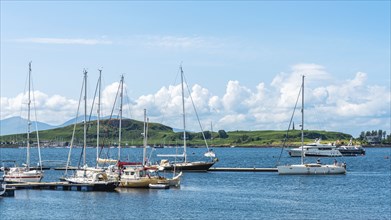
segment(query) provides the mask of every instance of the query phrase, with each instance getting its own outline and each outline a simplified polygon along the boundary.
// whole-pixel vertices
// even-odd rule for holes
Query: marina
[[[51,169],[46,171],[40,186],[34,185],[29,189],[16,188],[14,197],[8,197],[0,198],[0,207],[8,211],[1,213],[1,219],[39,219],[42,211],[51,218],[64,219],[78,212],[78,216],[86,219],[101,218],[132,219],[133,212],[125,207],[134,207],[131,209],[143,209],[143,218],[148,219],[164,218],[179,219],[189,218],[193,219],[218,218],[223,215],[233,219],[257,219],[261,218],[296,219],[328,219],[335,218],[354,219],[354,213],[360,213],[361,219],[389,219],[391,208],[389,204],[391,196],[390,182],[391,176],[390,166],[391,148],[367,148],[366,157],[350,157],[344,158],[348,165],[346,175],[329,176],[291,175],[280,175],[276,172],[246,172],[228,171],[188,172],[184,173],[179,188],[162,189],[153,188],[145,189],[118,188],[113,192],[94,192],[82,187],[79,191],[76,187],[64,189],[59,182],[56,187],[50,184],[58,182],[58,177],[62,175],[63,171]],[[281,148],[214,148],[215,153],[219,155],[219,161],[214,168],[251,168],[274,167]],[[42,155],[58,160],[62,160],[68,149],[64,148],[47,148],[42,150]],[[142,149],[124,148],[123,155],[141,155]],[[11,158],[18,149],[4,148],[1,155]],[[298,158],[291,157],[285,152],[282,162],[290,164],[298,161]],[[195,148],[190,150],[191,156],[193,151],[198,155],[205,150]],[[171,153],[170,149],[158,149],[158,153]],[[327,163],[328,159],[333,160],[334,158],[322,158],[321,162]],[[74,152],[77,156],[82,149],[78,149]],[[86,160],[91,161],[94,156],[89,156]],[[23,207],[16,211],[14,207]],[[177,203],[181,200],[187,204]],[[124,211],[118,212],[118,208]],[[343,203],[343,206],[336,205]]]
[[[0,220],[254,220],[324,220],[341,219],[346,220],[391,219],[391,95],[390,80],[391,0],[371,1],[58,1],[19,1],[1,0],[1,13],[0,193]]]

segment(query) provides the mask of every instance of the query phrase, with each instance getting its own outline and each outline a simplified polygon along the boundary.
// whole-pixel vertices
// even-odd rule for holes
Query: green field
[[[282,146],[287,132],[274,130],[252,131],[221,131],[215,132],[205,131],[204,133],[208,141],[208,145],[227,147],[231,146],[242,147],[253,147]],[[158,123],[150,123],[148,134],[148,145],[181,145],[183,141],[183,132],[173,132],[172,128]],[[122,137],[121,146],[141,146],[143,143],[143,122],[129,119],[124,119],[122,122]],[[40,131],[39,134],[41,145],[62,146],[67,146],[71,142],[74,125],[50,130]],[[118,145],[119,120],[102,120],[100,123],[100,144],[107,146]],[[338,140],[347,143],[352,135],[339,132],[327,131],[305,130],[304,133],[305,142],[311,142],[320,137],[324,143],[334,142]],[[26,139],[26,134],[12,135],[0,136],[0,141],[2,146],[21,146]],[[205,145],[203,140],[202,133],[187,132],[187,142],[189,146],[201,146]],[[301,133],[300,130],[289,131],[286,145],[291,146],[300,146]],[[87,139],[88,145],[96,145],[96,121],[88,123]],[[83,141],[83,124],[80,123],[76,125],[74,145],[82,145]],[[36,143],[36,135],[33,131],[30,136],[31,142]]]

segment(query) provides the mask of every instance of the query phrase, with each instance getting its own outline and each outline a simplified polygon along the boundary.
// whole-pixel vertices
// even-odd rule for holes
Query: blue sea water
[[[348,171],[347,175],[323,176],[281,176],[276,173],[226,172],[187,173],[183,176],[181,187],[166,190],[146,189],[123,189],[114,193],[41,190],[16,190],[14,198],[0,198],[0,220],[11,219],[391,219],[391,148],[367,148],[367,156],[337,158],[346,162]],[[282,150],[278,148],[214,148],[219,161],[214,167],[274,167]],[[44,148],[42,152],[42,160],[66,160],[69,149],[61,148]],[[6,148],[0,150],[0,159],[16,159],[22,161],[26,149],[14,149]],[[128,148],[122,150],[121,156],[133,161],[141,160],[141,149],[132,149]],[[56,181],[63,171],[46,170],[44,181]],[[281,163],[299,163],[299,158],[291,158],[283,151]],[[197,155],[201,155],[206,149],[190,148],[187,153],[195,160]],[[74,166],[79,158],[80,149],[74,149],[72,157]],[[158,149],[152,154],[161,153],[173,153],[176,149]],[[89,161],[93,160],[95,154],[93,149],[88,149]],[[32,149],[33,161],[37,158],[36,149]],[[321,158],[322,162],[332,162],[332,158]],[[116,155],[116,149],[112,149],[111,154]]]

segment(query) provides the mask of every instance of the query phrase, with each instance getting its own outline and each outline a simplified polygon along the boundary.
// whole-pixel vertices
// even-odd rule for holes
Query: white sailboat
[[[87,132],[87,72],[88,71],[84,70],[84,77],[82,89],[84,86],[84,123],[83,121],[84,129],[84,136],[83,140],[84,140],[82,156],[83,156],[83,166],[74,171],[74,175],[67,176],[67,168],[69,167],[71,151],[73,146],[74,135],[75,133],[76,124],[75,122],[70,149],[68,156],[67,165],[66,167],[64,180],[71,183],[82,184],[87,184],[91,186],[93,191],[114,191],[118,182],[109,180],[104,170],[98,167],[88,167],[86,160],[86,154],[87,142],[86,138]]]
[[[204,153],[204,156],[207,157],[213,158],[216,157],[216,156],[212,149],[209,149],[209,146],[207,152]],[[213,134],[213,126],[211,121],[211,136],[210,138],[212,144]]]
[[[29,72],[28,79],[29,83],[28,88],[28,105],[27,140],[27,153],[26,162],[25,166],[21,167],[12,167],[6,170],[3,176],[5,182],[40,182],[43,177],[42,165],[41,161],[40,148],[38,134],[38,130],[36,127],[37,137],[38,149],[39,163],[40,167],[36,169],[32,169],[30,166],[30,140],[31,122],[30,118],[31,100],[31,61],[29,64]]]
[[[183,154],[179,155],[175,154],[176,155],[158,155],[156,156],[165,157],[182,157],[184,161],[180,162],[173,162],[166,160],[161,160],[159,167],[159,169],[166,170],[173,170],[175,169],[179,171],[206,171],[218,161],[217,158],[214,159],[210,161],[196,161],[194,162],[188,161],[187,154],[186,149],[187,151],[186,134],[186,117],[185,113],[184,90],[184,75],[183,71],[182,66],[180,66],[181,76],[182,99],[183,126]],[[203,131],[201,131],[202,134],[205,141],[206,146],[209,152],[209,150]],[[208,156],[210,157],[213,155],[211,154]],[[214,157],[215,156],[213,152],[212,152]]]
[[[303,151],[304,143],[304,76],[302,76],[302,84],[301,88],[302,98],[302,110],[301,108],[302,115],[301,138],[301,164],[285,165],[277,166],[278,172],[279,174],[288,175],[298,174],[313,175],[319,175],[340,174],[346,174],[346,163],[337,163],[336,160],[334,164],[321,164],[320,162],[316,163],[304,163],[304,149]]]

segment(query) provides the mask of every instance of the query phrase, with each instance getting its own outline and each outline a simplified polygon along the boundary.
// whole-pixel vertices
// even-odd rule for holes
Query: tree
[[[220,130],[218,131],[219,137],[223,139],[228,138],[228,134],[223,130]]]
[[[380,140],[381,140],[383,135],[383,132],[380,128],[377,134]]]
[[[366,132],[362,131],[359,137],[359,138],[361,141],[365,139],[365,133]]]
[[[211,132],[209,131],[204,131],[205,140],[206,139],[211,139]]]

